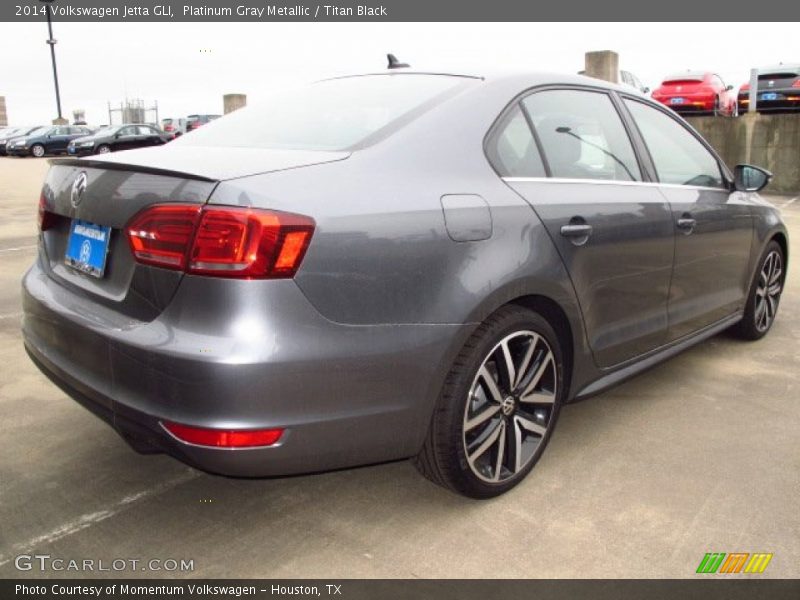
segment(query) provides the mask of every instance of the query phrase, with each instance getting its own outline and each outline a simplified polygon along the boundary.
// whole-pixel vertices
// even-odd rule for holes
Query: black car
[[[784,112],[800,110],[800,64],[786,65],[781,64],[777,66],[759,69],[758,78],[756,112]],[[739,106],[745,109],[749,104],[749,82],[741,86],[738,97]]]
[[[210,114],[195,114],[187,116],[186,129],[187,132],[192,131],[220,117],[220,115]]]
[[[80,155],[103,154],[114,151],[162,145],[174,139],[173,135],[165,133],[157,128],[146,124],[126,124],[102,128],[91,135],[75,139],[68,145],[67,152],[71,155]]]
[[[42,157],[48,154],[55,154],[66,153],[69,142],[76,138],[82,137],[91,134],[92,130],[85,126],[44,126],[36,129],[24,137],[15,138],[7,144],[6,151],[9,155]]]
[[[12,140],[19,137],[23,137],[40,128],[40,126],[26,126],[24,127],[11,127],[0,131],[0,156],[4,156],[7,154],[6,149],[7,144]]]

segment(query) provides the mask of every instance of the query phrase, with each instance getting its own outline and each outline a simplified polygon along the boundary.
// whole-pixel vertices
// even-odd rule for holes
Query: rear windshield
[[[217,146],[317,150],[343,150],[361,143],[404,118],[412,118],[458,90],[470,80],[461,77],[409,74],[394,74],[343,78],[323,81],[274,95],[260,104],[238,110],[171,143],[198,146]]]
[[[699,75],[684,74],[682,75],[678,75],[665,79],[663,83],[668,84],[687,84],[696,83],[704,81],[704,75]]]
[[[798,72],[794,71],[784,71],[780,72],[775,72],[769,73],[759,74],[758,79],[761,80],[782,79],[785,78],[793,78],[798,76]]]

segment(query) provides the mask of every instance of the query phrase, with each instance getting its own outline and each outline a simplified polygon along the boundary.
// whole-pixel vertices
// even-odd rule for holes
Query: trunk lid
[[[346,158],[349,154],[248,149],[186,148],[118,152],[103,159],[53,159],[42,190],[43,208],[52,215],[49,228],[41,233],[41,263],[50,278],[74,292],[132,319],[146,322],[156,318],[172,298],[183,276],[182,272],[137,263],[132,254],[124,228],[132,217],[150,205],[164,203],[205,204],[219,181],[253,174],[298,167]],[[69,266],[66,259],[72,224],[75,219],[110,229],[105,269],[102,277],[95,277]],[[75,185],[85,175],[85,184]]]

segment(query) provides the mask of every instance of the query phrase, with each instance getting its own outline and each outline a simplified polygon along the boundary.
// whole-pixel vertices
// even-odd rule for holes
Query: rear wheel
[[[774,240],[769,243],[762,256],[749,291],[749,295],[743,318],[735,327],[734,332],[743,339],[754,340],[762,338],[770,329],[776,316],[785,278],[784,269],[785,262],[782,247]]]
[[[416,461],[417,468],[432,481],[472,498],[488,498],[502,494],[517,485],[531,470],[542,454],[555,426],[562,399],[563,362],[559,341],[553,329],[541,315],[519,306],[508,306],[500,309],[478,328],[465,345],[448,375],[437,403],[424,447]]]
[[[44,156],[45,154],[45,149],[43,145],[39,144],[36,144],[31,147],[31,154],[35,157],[40,158]]]

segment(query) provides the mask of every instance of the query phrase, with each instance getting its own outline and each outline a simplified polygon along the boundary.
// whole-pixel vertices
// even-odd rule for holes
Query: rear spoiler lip
[[[94,168],[99,168],[108,170],[129,171],[148,174],[182,178],[215,183],[221,181],[215,178],[204,176],[198,174],[155,167],[146,166],[133,163],[121,163],[88,158],[51,158],[47,160],[51,166],[70,166]]]

